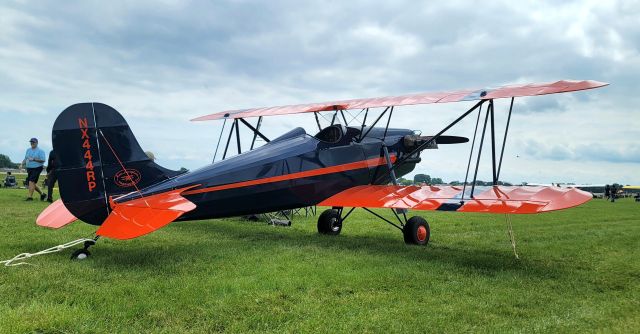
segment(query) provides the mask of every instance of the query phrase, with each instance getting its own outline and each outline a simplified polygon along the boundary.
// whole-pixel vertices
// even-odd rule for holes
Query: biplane
[[[407,244],[426,245],[431,237],[428,221],[419,216],[408,217],[409,210],[429,210],[515,214],[531,214],[563,209],[582,204],[592,198],[591,194],[574,188],[501,186],[499,182],[504,151],[515,98],[519,97],[569,92],[597,88],[608,84],[594,81],[559,81],[550,83],[513,85],[490,88],[464,90],[226,111],[196,118],[192,121],[223,120],[231,124],[222,160],[190,172],[182,173],[163,168],[147,157],[121,114],[110,106],[100,103],[79,103],[66,108],[57,118],[53,126],[52,140],[57,162],[56,170],[61,198],[43,211],[37,219],[37,225],[59,228],[78,219],[97,226],[96,238],[132,239],[153,232],[172,222],[257,214],[317,205],[330,207],[319,215],[316,228],[320,234],[338,235],[354,208],[362,208],[400,230]],[[468,143],[468,138],[446,134],[458,123],[475,113],[475,126],[463,186],[402,186],[397,183],[398,178],[411,172],[424,156],[424,150],[439,148],[444,145]],[[473,101],[472,106],[434,135],[424,136],[410,129],[388,127],[396,107],[409,105],[458,102]],[[276,138],[268,138],[259,130],[263,117],[295,114],[314,114],[319,132],[310,135],[302,128],[296,128]],[[475,186],[481,158],[485,144],[490,143],[492,186]],[[496,143],[495,99],[510,99],[501,146]],[[249,129],[253,135],[250,150],[242,152],[240,125]],[[356,125],[348,123],[344,113],[350,110],[359,110],[364,119]],[[89,255],[88,249],[93,243],[86,244],[71,257],[83,258]],[[330,125],[322,126],[318,116],[323,113],[332,115]],[[392,218],[386,218],[371,208],[391,209]],[[232,141],[237,145],[237,156],[226,157]],[[256,138],[261,138],[265,145],[255,147]],[[249,118],[258,118],[254,126]]]

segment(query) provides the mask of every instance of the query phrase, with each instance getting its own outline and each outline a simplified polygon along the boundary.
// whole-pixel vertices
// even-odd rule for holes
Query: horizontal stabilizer
[[[182,192],[194,186],[192,186],[133,200],[122,203],[116,203],[113,210],[95,234],[105,237],[122,240],[135,238],[152,232],[172,222],[185,213],[195,209],[196,205],[188,200],[181,196]]]
[[[56,229],[63,227],[77,220],[77,219],[65,206],[62,200],[58,199],[42,211],[36,220],[36,224],[40,226],[49,228]]]
[[[348,189],[325,200],[317,205],[324,206],[348,207],[389,208],[423,210],[433,210],[467,212],[530,214],[565,209],[585,203],[593,197],[590,193],[574,188],[513,186],[483,186],[475,187],[474,196],[470,198],[471,186],[466,187],[463,201],[463,187],[453,186],[426,186],[422,187],[414,186],[366,185]]]

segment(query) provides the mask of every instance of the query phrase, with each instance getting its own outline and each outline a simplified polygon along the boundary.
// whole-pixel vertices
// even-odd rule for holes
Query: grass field
[[[640,332],[640,204],[627,200],[612,203],[596,199],[580,207],[556,213],[512,217],[521,259],[515,260],[507,235],[504,216],[424,212],[432,227],[432,242],[426,247],[406,246],[399,232],[359,209],[345,224],[342,234],[336,237],[317,235],[314,218],[298,218],[290,229],[231,219],[176,223],[148,236],[128,241],[100,240],[87,261],[69,261],[71,250],[30,259],[33,266],[0,267],[0,328],[2,333],[72,333],[283,332],[596,332]],[[33,252],[92,234],[96,228],[77,222],[59,231],[39,228],[33,222],[46,203],[23,201],[25,190],[0,189],[0,261],[25,251]]]

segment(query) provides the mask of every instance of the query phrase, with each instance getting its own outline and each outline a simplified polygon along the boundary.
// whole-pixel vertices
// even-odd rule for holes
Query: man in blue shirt
[[[40,190],[37,184],[39,176],[43,169],[43,164],[46,158],[44,151],[38,148],[38,142],[37,138],[31,138],[30,140],[31,148],[27,149],[24,160],[22,161],[21,168],[26,161],[28,187],[29,195],[26,199],[28,201],[32,201],[33,193],[35,189],[40,195],[40,199],[43,200],[46,198],[46,194]]]

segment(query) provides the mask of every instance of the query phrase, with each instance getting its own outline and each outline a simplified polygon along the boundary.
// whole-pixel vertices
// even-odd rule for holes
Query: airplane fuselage
[[[191,220],[263,213],[315,205],[329,197],[351,187],[369,184],[384,184],[389,182],[387,161],[384,157],[382,146],[386,144],[392,161],[403,154],[404,149],[402,139],[414,132],[406,129],[389,129],[383,142],[383,129],[374,128],[362,141],[358,141],[361,129],[348,127],[339,140],[325,141],[306,134],[302,128],[295,129],[258,148],[185,174],[180,175],[142,190],[140,195],[147,196],[180,188],[197,185],[181,194],[196,205],[196,209],[183,215],[179,220]],[[397,178],[412,171],[418,158],[395,171]],[[122,202],[140,197],[139,193],[131,193],[115,201]]]

